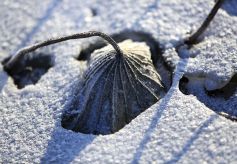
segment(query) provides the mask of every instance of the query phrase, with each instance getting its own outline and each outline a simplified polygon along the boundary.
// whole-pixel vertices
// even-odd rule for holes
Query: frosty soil
[[[92,32],[79,33],[71,35],[50,39],[19,50],[14,56],[4,63],[4,68],[9,74],[13,74],[17,70],[27,66],[25,59],[25,55],[38,49],[53,44],[69,40],[76,39],[86,38],[94,36],[99,36],[101,37],[111,44],[116,52],[115,58],[110,57],[113,53],[109,52],[112,50],[107,50],[108,55],[102,52],[97,54],[98,58],[90,57],[96,61],[90,63],[88,74],[87,72],[84,77],[85,79],[80,90],[85,90],[80,94],[74,96],[76,97],[72,104],[63,116],[62,126],[68,129],[85,133],[102,134],[108,134],[112,132],[115,132],[131,121],[134,118],[148,107],[156,102],[152,97],[156,98],[157,101],[164,96],[165,88],[159,75],[154,76],[156,71],[149,71],[153,69],[149,55],[146,60],[146,55],[139,55],[143,53],[143,50],[130,49],[125,51],[128,54],[125,54],[112,38],[102,32],[90,31]],[[206,29],[214,17],[224,1],[225,0],[218,0],[209,14],[198,30],[184,41],[184,43],[190,46],[197,42],[200,36]],[[130,84],[134,91],[133,95],[135,95],[136,99],[131,99],[132,95],[128,95],[133,90],[126,86]],[[103,67],[108,68],[107,65],[112,62],[109,61],[115,60],[114,64],[110,65],[109,71],[103,70]],[[104,71],[109,75],[103,77],[97,77],[97,74],[104,76]],[[99,84],[99,79],[105,79],[103,85]],[[176,46],[177,51],[185,44]],[[125,84],[123,78],[127,76],[128,81]],[[97,100],[95,92],[100,95]],[[138,97],[146,97],[144,101]],[[93,76],[95,76],[95,80],[91,80]],[[108,88],[110,82],[107,81],[113,81]],[[126,89],[131,91],[125,93]],[[94,91],[94,90],[99,87],[98,91]],[[146,65],[150,65],[148,70]],[[123,94],[119,94],[120,89]],[[126,42],[129,48],[129,42]],[[153,85],[157,82],[157,86]],[[144,88],[146,90],[139,91]],[[110,99],[104,98],[108,96]],[[101,89],[101,94],[98,93]],[[90,97],[96,97],[91,99]],[[95,104],[93,101],[95,98]],[[112,89],[112,91],[107,91]]]
[[[60,128],[61,112],[61,108],[67,99],[65,95],[70,95],[69,91],[73,89],[72,80],[82,72],[84,68],[68,57],[71,52],[77,54],[69,49],[74,46],[70,46],[67,50],[60,49],[56,50],[51,50],[52,55],[57,52],[56,63],[38,82],[35,86],[30,85],[22,90],[16,91],[4,72],[1,73],[1,82],[2,90],[1,99],[3,110],[3,117],[11,118],[11,116],[17,116],[17,118],[8,120],[9,125],[4,127],[4,132],[3,139],[7,141],[6,148],[1,153],[4,161],[20,159],[24,161],[28,161],[33,159],[37,161],[44,155],[44,161],[52,160],[57,162],[64,160],[84,163],[98,160],[106,162],[113,160],[117,160],[125,162],[138,160],[142,162],[155,160],[158,161],[193,161],[193,160],[201,162],[204,160],[210,162],[214,160],[227,163],[235,160],[236,149],[233,146],[234,142],[228,139],[233,138],[237,135],[234,133],[235,125],[226,119],[218,117],[210,117],[213,113],[201,103],[199,103],[193,95],[186,96],[181,93],[174,87],[171,88],[175,91],[170,95],[170,99],[166,96],[160,108],[158,104],[149,109],[139,116],[117,133],[103,137],[87,137],[79,133],[74,134]],[[171,38],[182,36],[182,30],[174,31],[169,31],[169,27],[175,24],[178,29],[183,26],[182,22],[186,23],[188,28],[194,24],[184,17],[188,13],[184,11],[191,8],[197,9],[197,5],[201,6],[207,13],[213,4],[209,1],[204,4],[197,2],[187,4],[179,2],[167,2],[159,1],[159,20],[153,14],[143,14],[148,20],[152,20],[156,19],[159,25],[159,34],[153,32],[158,30],[151,24],[149,24],[149,30],[156,39],[159,37],[159,41],[164,47],[165,40],[170,37]],[[52,24],[56,25],[58,17],[66,22],[60,14],[65,7],[61,7],[55,20],[53,19],[44,27],[46,31],[42,30],[34,40],[42,40],[48,34],[56,30],[60,26],[49,26]],[[172,11],[176,13],[177,17],[181,15],[186,21],[175,21],[168,13],[168,18],[173,21],[166,23],[165,27],[167,31],[162,31],[164,27],[162,13],[166,13],[167,6],[173,6]],[[95,20],[102,17],[107,14],[116,13],[113,9],[103,13],[103,7],[96,6],[99,14]],[[226,26],[231,27],[230,21],[234,21],[236,18],[229,18],[222,9],[217,18],[228,17]],[[16,131],[14,136],[7,136],[8,132],[14,130],[15,125],[20,125],[21,132]],[[202,20],[205,14],[201,14],[195,10],[193,10],[197,17],[193,16],[194,20]],[[124,2],[125,6],[117,4],[117,8],[121,11],[126,7],[127,12],[123,14],[131,12],[126,6],[130,2]],[[115,29],[106,28],[99,25],[102,30],[113,34]],[[78,147],[73,146],[74,144],[79,145],[84,141],[88,144]],[[15,148],[14,144],[22,146],[15,151],[9,148]],[[61,64],[64,59],[68,59],[68,63]],[[26,134],[25,137],[17,138],[20,134]],[[90,10],[85,9],[79,11],[87,13]],[[209,29],[207,35],[215,32]],[[225,160],[220,158],[220,154],[226,157]],[[48,78],[56,80],[45,82]],[[161,107],[164,112],[159,116]],[[30,125],[36,125],[34,131]],[[32,149],[33,153],[29,153],[28,148]],[[84,26],[92,26],[89,22]],[[66,135],[70,140],[64,140]],[[44,154],[40,153],[45,150],[48,151]],[[218,29],[214,34],[218,36]],[[218,27],[217,21],[213,24]],[[119,23],[114,26],[112,27],[119,27]],[[41,37],[42,31],[46,34]],[[26,106],[31,103],[31,108]],[[30,120],[33,113],[34,119]],[[121,22],[117,16],[117,22]],[[141,22],[149,22],[142,19]],[[168,36],[166,32],[173,34]],[[174,43],[174,39],[168,43]],[[201,129],[195,129],[198,125]],[[35,138],[42,143],[36,142]],[[155,10],[158,7],[153,5]],[[26,101],[27,97],[31,102]],[[2,124],[5,125],[5,118]],[[8,143],[15,143],[8,146]],[[20,154],[27,154],[24,157]],[[86,3],[82,8],[86,8]],[[152,112],[157,110],[157,114]],[[38,145],[36,149],[33,145]],[[66,146],[71,144],[71,148]],[[137,150],[134,145],[138,145]],[[218,149],[213,148],[218,145]],[[107,150],[108,146],[112,149]],[[14,142],[10,140],[15,138]],[[190,155],[194,153],[197,156]],[[126,21],[125,25],[130,21]],[[148,24],[144,29],[148,28]],[[48,90],[48,94],[44,91]],[[20,94],[22,97],[16,96]],[[208,135],[208,139],[204,137]],[[138,9],[140,2],[138,2]],[[36,112],[38,116],[35,117]],[[135,160],[133,160],[133,153]]]

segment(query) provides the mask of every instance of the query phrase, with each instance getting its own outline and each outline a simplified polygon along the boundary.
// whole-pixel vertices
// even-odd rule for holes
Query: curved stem
[[[212,20],[221,6],[223,4],[224,0],[217,0],[216,4],[214,6],[203,23],[202,24],[200,28],[185,41],[186,44],[191,45],[196,43],[199,37],[206,29],[209,25]]]
[[[69,40],[75,39],[86,38],[96,36],[98,36],[104,39],[111,44],[117,53],[117,55],[122,56],[122,51],[119,47],[117,43],[109,36],[104,33],[95,31],[88,31],[90,32],[79,33],[66,36],[54,38],[52,38],[48,40],[38,43],[35,44],[31,46],[21,49],[5,64],[5,68],[9,69],[10,68],[14,65],[15,61],[16,62],[22,57],[26,54],[30,52],[34,51],[39,48],[47,46],[53,44]]]

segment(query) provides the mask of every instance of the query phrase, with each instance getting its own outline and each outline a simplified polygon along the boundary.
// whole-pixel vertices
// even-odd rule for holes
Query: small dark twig
[[[233,116],[227,113],[223,112],[217,112],[218,114],[232,121],[237,122],[237,116]]]
[[[223,4],[224,0],[217,0],[216,4],[214,6],[203,23],[200,28],[185,41],[186,44],[191,45],[196,43],[199,37],[206,29],[209,25],[212,20],[221,6]]]
[[[79,33],[71,35],[56,38],[52,38],[48,40],[38,43],[37,43],[33,45],[19,50],[4,66],[4,68],[8,70],[18,61],[26,54],[30,52],[34,51],[39,48],[47,46],[53,44],[69,40],[75,39],[86,38],[94,36],[98,36],[104,39],[110,43],[116,51],[117,53],[117,55],[122,56],[122,51],[119,47],[117,43],[109,36],[104,33],[95,31],[88,31],[90,32]]]

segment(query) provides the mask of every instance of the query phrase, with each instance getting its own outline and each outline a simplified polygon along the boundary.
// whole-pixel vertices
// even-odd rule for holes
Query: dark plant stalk
[[[235,116],[231,116],[230,114],[223,112],[217,112],[218,114],[232,121],[237,122],[237,117]]]
[[[12,56],[12,58],[4,65],[5,69],[9,69],[8,70],[19,60],[26,54],[36,50],[36,49],[47,46],[53,44],[69,40],[84,38],[92,37],[94,36],[98,36],[104,39],[111,44],[116,51],[117,53],[117,55],[122,56],[122,51],[119,47],[117,43],[109,36],[104,33],[95,31],[88,31],[90,32],[79,33],[66,36],[54,38],[38,43],[35,44],[28,47],[23,48],[19,50],[16,54],[17,55]]]
[[[209,25],[212,20],[221,6],[223,4],[224,0],[217,0],[216,4],[214,6],[210,12],[205,20],[197,31],[188,38],[185,42],[186,44],[191,45],[197,43],[198,39],[200,36],[206,29]]]

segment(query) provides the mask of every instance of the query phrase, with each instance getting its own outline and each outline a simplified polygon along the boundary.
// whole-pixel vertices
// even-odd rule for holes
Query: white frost
[[[168,162],[173,163],[177,162],[184,163],[235,163],[237,159],[237,149],[236,145],[237,137],[237,124],[216,114],[193,96],[181,94],[178,87],[179,80],[186,71],[190,71],[190,76],[203,72],[208,80],[214,80],[212,85],[206,83],[206,87],[217,88],[225,84],[236,69],[236,54],[229,55],[230,51],[236,51],[236,16],[230,15],[224,10],[220,10],[210,29],[205,33],[206,39],[189,52],[195,54],[193,59],[180,59],[173,49],[170,55],[166,54],[169,61],[178,66],[174,73],[173,87],[163,99],[141,114],[117,133],[105,136],[87,135],[66,130],[61,127],[61,114],[71,97],[72,93],[76,91],[87,63],[76,61],[73,57],[79,53],[83,44],[88,44],[88,40],[68,42],[47,48],[47,52],[51,52],[56,58],[55,64],[39,81],[36,85],[30,85],[19,91],[0,66],[0,163],[48,163],[52,162],[59,163],[132,163],[145,163],[154,161],[158,163]],[[188,1],[178,0],[146,0],[130,1],[126,0],[118,1],[112,0],[102,1],[90,0],[86,1],[76,0],[16,1],[1,0],[0,5],[0,59],[2,60],[23,45],[27,45],[36,41],[43,40],[52,36],[91,30],[99,30],[110,34],[127,29],[146,31],[150,33],[165,47],[171,47],[187,36],[189,32],[194,31],[200,24],[214,4],[214,0],[192,0]],[[224,51],[217,56],[215,62],[207,59],[206,53],[211,53],[216,50]],[[215,81],[218,77],[224,78],[220,81]],[[93,10],[97,10],[97,15],[93,15]],[[211,43],[211,48],[206,47]],[[223,49],[230,46],[229,50]]]

